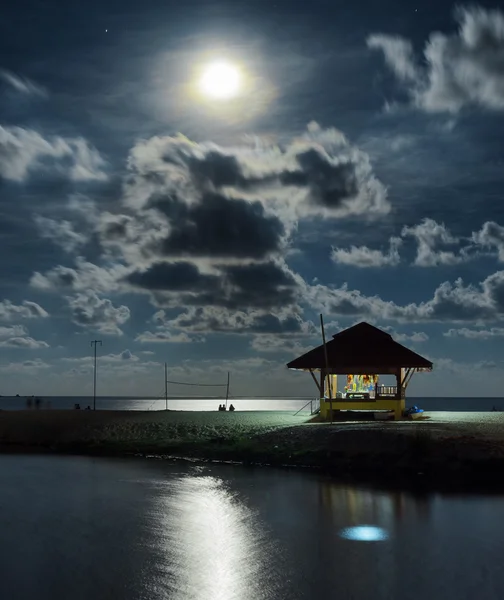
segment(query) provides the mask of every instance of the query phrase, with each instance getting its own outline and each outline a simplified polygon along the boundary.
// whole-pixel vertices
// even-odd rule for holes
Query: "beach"
[[[349,421],[334,423],[321,423],[306,413],[295,415],[286,411],[205,412],[201,411],[101,411],[28,410],[24,411],[1,411],[0,416],[0,452],[44,452],[123,456],[134,455],[183,458],[206,461],[227,461],[251,464],[316,468],[332,472],[336,475],[361,479],[406,482],[421,479],[433,486],[476,483],[497,488],[504,487],[504,413],[460,413],[448,412],[426,413],[422,420],[391,422],[367,421]]]

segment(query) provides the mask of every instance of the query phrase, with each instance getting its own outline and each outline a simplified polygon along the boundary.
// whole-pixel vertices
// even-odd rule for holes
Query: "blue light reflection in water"
[[[388,533],[383,528],[367,525],[362,525],[360,526],[351,527],[343,529],[340,533],[340,537],[348,540],[368,542],[383,541],[387,540],[389,537]]]

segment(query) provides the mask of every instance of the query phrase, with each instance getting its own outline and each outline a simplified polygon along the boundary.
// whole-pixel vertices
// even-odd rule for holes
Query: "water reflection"
[[[387,540],[389,536],[385,529],[379,527],[366,525],[351,527],[343,529],[340,533],[340,536],[345,539],[356,541],[370,542],[383,541]]]
[[[263,533],[257,516],[232,494],[219,478],[208,476],[183,477],[172,483],[170,492],[159,498],[153,519],[158,521],[156,528],[159,541],[165,552],[165,569],[163,575],[167,584],[167,597],[187,600],[250,599],[275,597],[275,589],[269,584],[267,592],[260,590],[261,580],[269,571],[267,567],[271,546]]]
[[[430,514],[432,499],[434,497],[425,494],[413,495],[397,490],[390,490],[385,492],[374,489],[369,489],[337,485],[333,482],[325,482],[319,486],[320,502],[329,518],[343,511],[348,515],[349,524],[354,526],[366,523],[379,523],[388,527],[408,516],[411,511],[417,519],[428,519]]]
[[[345,598],[383,600],[444,600],[448,598],[504,599],[504,569],[499,561],[504,535],[504,499],[496,496],[417,496],[393,490],[381,491],[340,484],[314,474],[213,465],[202,468],[160,461],[110,460],[46,456],[4,456],[0,458],[0,486],[2,490],[0,518],[0,598],[20,600],[94,599],[149,600],[302,600],[314,598]]]

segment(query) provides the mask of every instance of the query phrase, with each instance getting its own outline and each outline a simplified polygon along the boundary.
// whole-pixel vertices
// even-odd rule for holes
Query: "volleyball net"
[[[188,398],[192,397],[197,398],[205,398],[220,397],[229,395],[229,382],[216,384],[217,383],[199,383],[183,382],[171,380],[167,380],[167,392],[168,398],[178,398],[183,397]],[[220,390],[215,388],[222,390],[221,394],[216,393]],[[204,392],[208,389],[208,393]]]

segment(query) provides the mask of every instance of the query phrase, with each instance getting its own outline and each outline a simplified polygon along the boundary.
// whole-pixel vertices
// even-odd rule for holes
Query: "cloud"
[[[423,343],[429,340],[429,336],[424,332],[413,332],[410,334],[397,332],[395,329],[389,326],[381,326],[380,324],[379,328],[387,332],[392,336],[394,340],[400,343],[406,342],[419,343]]]
[[[331,255],[332,260],[339,264],[345,264],[361,268],[374,268],[388,266],[397,266],[400,262],[400,256],[398,250],[403,241],[397,237],[391,237],[389,243],[389,249],[386,253],[379,250],[371,249],[365,246],[351,246],[349,250],[333,247]]]
[[[22,318],[22,319],[39,318],[47,318],[49,315],[38,303],[24,300],[21,305],[16,305],[8,300],[4,300],[0,302],[0,321],[9,321]]]
[[[123,335],[119,326],[124,324],[130,317],[130,312],[129,308],[123,305],[115,307],[110,299],[104,298],[100,298],[95,292],[89,291],[85,293],[79,293],[74,296],[66,297],[72,316],[72,322],[81,327],[94,330],[107,335]]]
[[[34,219],[39,231],[41,237],[52,241],[63,249],[66,253],[72,253],[83,246],[87,241],[87,236],[81,233],[74,231],[72,223],[66,220],[56,220],[44,217],[39,215],[35,215]]]
[[[126,362],[128,363],[137,362],[141,360],[128,349],[127,349],[115,355],[114,353],[102,355],[99,357],[100,363],[104,362],[107,363],[121,363]],[[61,359],[64,362],[88,364],[92,364],[93,358],[90,354],[89,356],[79,357],[65,357]]]
[[[28,331],[24,326],[18,325],[14,325],[12,326],[0,326],[0,347],[9,348],[36,349],[47,348],[50,346],[45,342],[36,340],[28,335]]]
[[[108,211],[100,211],[96,204],[86,213],[87,223],[98,244],[92,262],[83,256],[77,257],[73,265],[58,265],[47,271],[33,273],[30,282],[33,288],[47,292],[87,294],[88,289],[97,294],[144,293],[159,308],[210,308],[252,315],[248,323],[252,330],[262,327],[273,332],[288,323],[284,317],[278,320],[276,316],[289,310],[297,313],[305,282],[287,266],[284,259],[291,246],[291,237],[300,220],[335,219],[356,215],[369,219],[382,216],[390,210],[386,189],[374,174],[367,155],[351,145],[342,133],[334,129],[324,130],[312,123],[303,135],[281,146],[268,143],[227,147],[208,142],[195,143],[182,136],[152,138],[136,143],[129,155],[120,206],[107,203]],[[86,251],[85,238],[69,221],[57,222],[38,216],[37,221],[45,238],[49,236],[69,251]],[[146,331],[137,338],[142,341],[189,341],[180,334],[187,332],[171,325],[166,329]],[[73,320],[82,326],[90,320],[87,303],[79,299],[79,309]],[[225,322],[214,318],[204,323],[205,332]]]
[[[36,131],[19,127],[0,127],[0,177],[11,181],[22,182],[35,172],[43,172],[56,173],[77,182],[84,181],[103,181],[108,178],[104,171],[105,162],[97,150],[92,147],[82,138],[64,138],[57,136],[50,138],[44,138]]]
[[[301,308],[297,314],[293,308],[275,313],[257,310],[230,310],[217,307],[206,306],[204,307],[191,307],[172,319],[167,318],[165,311],[158,311],[154,316],[154,320],[160,328],[167,328],[173,330],[180,330],[186,332],[203,334],[216,333],[252,334],[274,334],[278,336],[307,336],[312,335],[317,331],[312,321],[304,321],[300,314]]]
[[[0,340],[0,347],[8,348],[31,349],[37,349],[48,348],[50,345],[43,341],[39,341],[29,336],[24,337],[14,337],[3,340]]]
[[[48,96],[47,90],[41,86],[35,83],[27,78],[19,76],[7,70],[0,69],[0,79],[6,83],[19,93],[26,95],[38,96],[44,98]]]
[[[134,340],[143,343],[186,343],[201,342],[206,341],[202,338],[192,337],[183,332],[177,332],[169,331],[168,329],[159,327],[156,331],[152,332],[150,331],[146,331],[138,335]]]
[[[284,337],[280,337],[273,335],[260,335],[253,338],[250,345],[256,352],[294,355],[301,355],[313,349],[314,345],[304,345],[299,341]]]
[[[30,279],[30,285],[39,290],[47,292],[53,292],[72,291],[85,292],[90,289],[98,293],[116,291],[119,287],[119,280],[127,275],[129,271],[127,268],[119,264],[115,264],[112,266],[101,267],[93,263],[87,261],[82,257],[77,257],[76,262],[76,268],[67,267],[59,265],[45,273],[35,272]]]
[[[504,14],[498,10],[490,10],[472,6],[457,8],[454,14],[459,26],[457,33],[448,35],[437,32],[431,34],[424,47],[423,54],[424,66],[415,58],[411,42],[400,37],[381,34],[371,35],[367,41],[368,47],[382,51],[386,62],[409,92],[413,104],[428,112],[448,112],[455,113],[467,106],[474,105],[493,110],[504,110]]]
[[[442,335],[448,337],[463,337],[468,339],[479,340],[484,340],[494,338],[504,337],[504,328],[497,327],[493,327],[489,329],[472,329],[466,328],[454,329],[450,329]]]
[[[11,362],[6,364],[0,365],[0,371],[8,373],[21,373],[29,375],[34,374],[42,370],[48,369],[51,365],[37,358],[33,360],[28,360],[20,362]]]
[[[194,143],[184,137],[154,137],[136,144],[130,152],[122,213],[105,215],[105,224],[98,225],[102,246],[121,250],[125,260],[136,259],[147,267],[158,261],[199,260],[226,262],[269,261],[284,254],[289,236],[300,219],[316,217],[339,218],[351,215],[363,215],[369,218],[381,216],[390,210],[386,189],[374,175],[367,155],[349,144],[344,135],[336,130],[323,130],[313,124],[304,135],[284,146],[224,147],[211,143]]]
[[[459,243],[459,239],[452,236],[443,223],[440,224],[429,218],[425,218],[420,224],[410,227],[406,226],[402,228],[401,237],[412,237],[417,242],[417,252],[415,260],[413,264],[422,267],[430,267],[442,265],[452,265],[467,261],[469,257],[463,253],[457,254],[455,252],[447,250],[436,250],[437,246],[455,245]]]
[[[211,143],[194,143],[184,137],[154,137],[138,144],[132,149],[128,162],[130,176],[127,191],[127,201],[130,206],[145,207],[154,205],[162,209],[165,214],[185,218],[191,209],[203,210],[206,202],[223,202],[224,210],[235,211],[229,214],[239,216],[245,199],[251,203],[251,210],[261,212],[256,202],[261,203],[267,211],[276,214],[289,212],[294,216],[315,214],[339,217],[351,214],[381,215],[390,211],[384,187],[375,177],[366,154],[351,146],[342,133],[334,129],[324,130],[312,123],[305,134],[285,146],[243,147],[224,148]],[[239,204],[225,203],[225,199],[236,200]],[[215,215],[220,222],[222,213]],[[233,235],[234,231],[230,227],[228,234]]]
[[[503,227],[492,221],[487,221],[478,232],[473,232],[472,237],[472,241],[476,244],[485,247],[496,248],[498,255],[498,259],[500,262],[504,262],[504,227]]]
[[[154,263],[147,271],[130,273],[124,280],[137,289],[151,292],[156,306],[220,306],[232,309],[255,308],[270,309],[276,306],[283,306],[294,303],[300,288],[300,280],[282,262],[269,262],[215,265],[210,273],[202,273],[197,266],[190,262],[162,263]]]
[[[305,290],[306,298],[312,307],[321,310],[327,314],[356,318],[360,317],[381,320],[393,320],[401,322],[420,322],[427,321],[452,322],[476,321],[487,322],[504,318],[504,271],[499,271],[485,278],[479,285],[465,285],[460,277],[453,284],[447,281],[438,286],[430,300],[418,303],[413,303],[402,306],[390,301],[383,300],[378,296],[366,296],[357,290],[349,290],[347,283],[338,288],[331,288],[320,285],[307,286]]]

